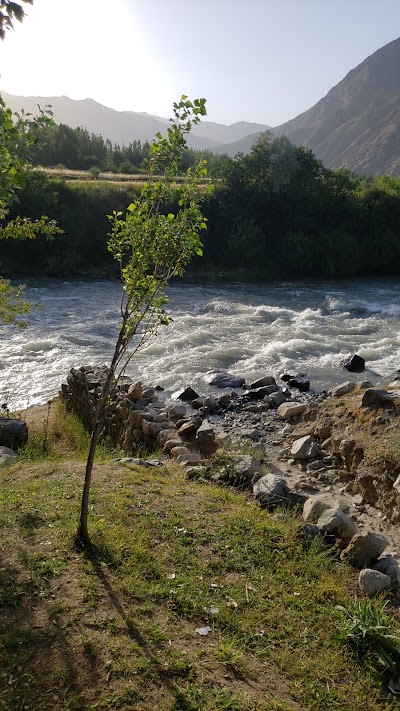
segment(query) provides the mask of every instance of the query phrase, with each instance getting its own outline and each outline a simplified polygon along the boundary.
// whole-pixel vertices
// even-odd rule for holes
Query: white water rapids
[[[202,377],[210,369],[224,369],[245,377],[247,381],[269,374],[277,376],[283,371],[308,373],[313,389],[321,390],[349,379],[369,379],[375,384],[388,377],[400,367],[400,285],[394,280],[370,280],[351,282],[274,282],[259,284],[193,285],[187,284],[171,286],[169,309],[174,321],[167,327],[162,327],[156,340],[136,355],[127,373],[147,383],[165,387],[169,395],[188,383],[202,393],[211,392]],[[118,281],[68,282],[46,280],[28,283],[27,295],[30,300],[41,303],[41,310],[31,312],[27,330],[0,326],[0,404],[5,403],[13,409],[45,402],[57,393],[70,368],[91,364],[102,364],[110,361],[117,332],[121,286]],[[361,376],[349,374],[339,365],[342,357],[356,352],[366,359],[368,370]]]

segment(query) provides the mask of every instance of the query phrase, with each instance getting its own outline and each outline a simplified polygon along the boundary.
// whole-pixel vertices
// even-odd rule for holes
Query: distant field
[[[60,168],[50,168],[39,166],[36,169],[46,173],[49,177],[62,178],[66,180],[75,180],[91,181],[95,180],[104,181],[110,181],[120,183],[143,183],[150,178],[150,175],[141,173],[135,174],[101,172],[95,179],[90,170],[86,171],[82,170],[76,170]],[[182,182],[185,177],[177,177],[176,182]],[[209,178],[203,178],[200,182],[205,183],[209,182]]]

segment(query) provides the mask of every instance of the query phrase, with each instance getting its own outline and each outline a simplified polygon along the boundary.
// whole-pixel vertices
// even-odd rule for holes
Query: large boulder
[[[389,589],[391,588],[392,584],[391,578],[385,574],[373,569],[365,568],[360,572],[359,579],[359,586],[362,592],[369,597]]]
[[[245,386],[245,380],[243,377],[237,376],[225,371],[210,371],[204,376],[204,380],[209,384],[216,387],[221,388],[239,388]]]
[[[253,492],[256,498],[260,503],[262,507],[270,509],[276,508],[279,505],[291,505],[292,503],[289,498],[290,490],[285,480],[272,473],[269,473],[259,479],[253,486]]]
[[[359,373],[363,372],[365,369],[365,359],[360,356],[355,354],[348,357],[342,361],[343,367],[350,372],[354,372]]]
[[[361,407],[382,408],[389,409],[393,409],[395,405],[393,398],[393,394],[385,390],[378,389],[372,388],[368,388],[363,394],[361,402]]]
[[[28,439],[28,429],[26,423],[19,419],[5,418],[0,418],[0,445],[7,447],[12,450],[17,449],[25,445]]]
[[[318,447],[315,441],[311,436],[307,435],[294,441],[290,453],[292,458],[296,460],[305,461],[315,458],[318,454]]]
[[[305,501],[303,509],[303,519],[308,523],[317,523],[324,512],[330,509],[340,509],[346,514],[349,510],[349,505],[341,498],[337,499],[328,494],[319,494],[310,497]]]
[[[387,539],[381,534],[370,531],[365,534],[356,534],[351,540],[348,546],[341,554],[341,558],[347,561],[356,567],[362,568],[368,565],[369,562],[380,557],[388,543]]]
[[[197,430],[196,437],[196,442],[206,442],[215,440],[215,432],[212,425],[208,420],[204,420],[200,426]]]
[[[324,535],[333,536],[342,540],[348,544],[355,535],[359,532],[357,526],[353,520],[337,507],[336,509],[328,509],[319,517],[317,524],[321,531]]]
[[[191,386],[187,386],[177,397],[181,400],[190,402],[195,399],[199,397],[199,396],[196,392]]]

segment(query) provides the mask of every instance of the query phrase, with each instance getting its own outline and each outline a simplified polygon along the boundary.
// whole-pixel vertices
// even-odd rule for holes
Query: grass
[[[47,434],[52,457],[21,458],[17,464],[1,469],[0,550],[0,710],[31,709],[46,711],[110,711],[117,709],[176,711],[284,711],[311,710],[372,711],[396,709],[390,700],[381,699],[381,673],[369,661],[355,658],[346,640],[336,639],[341,624],[334,610],[338,604],[347,608],[355,593],[356,573],[315,544],[305,551],[299,536],[299,519],[289,512],[268,513],[242,492],[201,481],[186,481],[184,471],[175,465],[150,469],[117,465],[106,452],[96,463],[90,513],[90,528],[95,546],[90,556],[73,548],[84,468],[83,453],[86,440],[79,424],[58,412]],[[207,637],[196,634],[196,627],[210,626]]]

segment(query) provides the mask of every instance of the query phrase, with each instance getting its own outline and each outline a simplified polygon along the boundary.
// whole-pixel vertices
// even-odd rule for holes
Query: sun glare
[[[16,23],[15,32],[9,33],[0,47],[1,88],[11,94],[25,95],[57,96],[64,94],[74,99],[92,98],[104,104],[120,110],[156,110],[157,106],[152,98],[157,93],[157,105],[164,94],[168,98],[168,79],[162,66],[145,45],[146,28],[140,27],[140,18],[136,17],[134,5],[126,0],[87,0],[79,5],[78,15],[74,13],[74,6],[67,0],[34,0],[34,5],[27,10],[27,16],[22,24]]]

